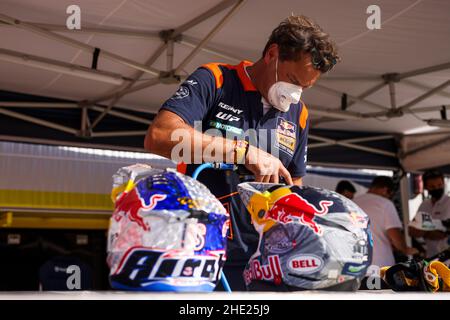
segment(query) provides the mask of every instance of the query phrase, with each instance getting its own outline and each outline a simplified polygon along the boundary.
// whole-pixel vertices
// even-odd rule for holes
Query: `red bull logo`
[[[319,203],[320,209],[318,209],[312,204],[297,194],[291,193],[280,198],[276,201],[270,210],[266,213],[266,217],[284,224],[295,222],[305,225],[311,229],[315,233],[319,235],[323,234],[322,228],[316,223],[314,219],[316,215],[322,216],[327,214],[329,207],[333,205],[333,201],[320,201]]]
[[[280,127],[285,130],[294,130],[295,128],[295,126],[291,123],[287,121],[282,120],[281,122],[280,120]]]
[[[295,138],[296,134],[296,128],[294,124],[285,120],[281,118],[278,118],[278,120],[277,133],[286,136]]]
[[[260,261],[257,259],[252,260],[249,264],[249,268],[244,271],[244,281],[248,284],[253,280],[260,280],[271,281],[278,285],[282,283],[282,274],[280,261],[278,254],[273,256],[268,256],[268,265],[261,265]]]
[[[148,225],[146,225],[142,217],[140,216],[139,211],[140,209],[151,210],[155,208],[158,202],[163,200],[168,196],[160,194],[156,194],[149,197],[149,204],[147,206],[139,194],[136,188],[134,188],[128,192],[123,194],[116,202],[116,210],[114,214],[115,221],[120,221],[122,217],[121,213],[125,213],[130,221],[136,222],[140,226],[146,231],[150,230],[149,229]]]

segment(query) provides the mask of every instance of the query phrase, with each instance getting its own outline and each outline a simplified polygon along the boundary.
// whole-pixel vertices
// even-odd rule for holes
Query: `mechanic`
[[[353,200],[356,192],[356,190],[354,186],[350,181],[346,180],[340,180],[336,186],[335,191],[340,194],[346,197],[351,200]]]
[[[429,214],[433,220],[440,220],[449,230],[450,214],[450,196],[445,193],[445,183],[443,173],[438,170],[429,170],[423,173],[422,179],[424,184],[424,188],[427,190],[430,197],[424,200],[418,209],[417,216],[423,212]],[[448,232],[437,230],[427,231],[418,229],[411,226],[409,228],[409,234],[415,238],[424,238],[426,247],[426,257],[428,258],[432,257],[449,248],[449,236]]]
[[[304,16],[291,16],[279,24],[273,31],[262,53],[262,57],[256,62],[243,61],[237,65],[214,63],[203,65],[190,75],[171,98],[164,103],[149,128],[144,142],[146,150],[187,164],[186,174],[190,174],[201,162],[221,162],[241,164],[249,173],[253,174],[255,181],[301,185],[306,168],[309,120],[307,108],[300,99],[302,91],[313,86],[322,74],[328,72],[339,60],[336,47],[327,34],[315,22]],[[224,205],[230,214],[231,221],[226,262],[224,270],[233,291],[245,290],[242,273],[246,264],[258,245],[258,236],[251,223],[250,216],[240,201],[236,187],[242,180],[242,175],[228,171],[204,170],[199,178]]]

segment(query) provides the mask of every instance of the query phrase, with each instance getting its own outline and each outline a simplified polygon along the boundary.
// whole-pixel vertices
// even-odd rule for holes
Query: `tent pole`
[[[450,62],[446,62],[448,63],[445,63],[433,66],[415,70],[407,72],[402,73],[398,75],[397,74],[397,79],[400,80],[411,77],[421,75],[428,73],[445,70],[450,68]]]
[[[394,136],[392,135],[379,135],[381,136],[377,136],[360,138],[346,139],[342,141],[346,142],[351,143],[365,142],[382,140],[394,138]]]
[[[217,56],[234,62],[234,63],[238,63],[244,59],[229,54],[220,50],[211,48],[212,47],[205,46],[200,49],[203,51]],[[183,35],[180,41],[178,42],[181,44],[189,47],[194,48],[200,43],[200,40],[194,38],[189,36]]]
[[[388,83],[389,87],[390,98],[391,106],[392,109],[396,109],[396,98],[395,83],[392,81],[391,81]]]
[[[212,8],[203,13],[189,21],[178,27],[174,29],[173,35],[171,36],[176,37],[191,28],[215,15],[220,12],[226,9],[235,3],[236,3],[236,0],[224,0]]]
[[[393,138],[393,136],[391,135],[380,135],[382,136],[377,136],[361,138],[354,138],[350,139],[340,140],[340,142],[351,143],[365,142],[383,140]],[[308,149],[323,147],[333,145],[333,144],[329,142],[326,142],[322,143],[313,143],[308,145]]]
[[[189,63],[203,46],[222,28],[225,24],[242,6],[245,2],[245,0],[239,0],[233,7],[220,21],[205,37],[191,52],[183,61],[179,64],[174,73],[177,74]]]
[[[374,93],[383,88],[386,84],[385,82],[382,82],[367,90],[361,94],[357,96],[360,99],[364,99],[370,95]],[[356,101],[350,101],[347,105],[348,108],[356,103]]]
[[[50,31],[62,32],[67,33],[76,34],[80,33],[87,34],[102,34],[126,37],[130,37],[147,39],[152,38],[160,38],[160,31],[144,31],[128,29],[114,28],[83,27],[81,30],[69,30],[66,26],[41,23],[34,23],[34,25]],[[244,59],[242,58],[235,57],[229,54],[213,48],[206,46],[200,50],[235,62],[239,62]],[[180,35],[179,39],[173,40],[176,42],[189,47],[194,48],[197,46],[200,40],[187,35]],[[13,27],[11,24],[0,24],[0,27]],[[27,21],[25,23],[31,23],[33,22]]]
[[[132,121],[145,124],[151,124],[152,121],[148,119],[132,115],[118,111],[114,110],[110,110],[108,113],[114,116],[118,117]],[[103,112],[105,109],[104,107],[94,106],[89,108],[91,109],[99,112]]]
[[[432,143],[427,144],[423,146],[421,146],[403,154],[402,157],[404,158],[417,153],[440,145],[441,144],[448,143],[449,139],[450,139],[450,135],[447,135],[447,136]]]
[[[321,81],[375,81],[380,79],[380,76],[377,75],[373,76],[330,76],[324,75],[322,79],[321,77]]]
[[[119,74],[104,71],[96,70],[82,66],[42,57],[6,49],[0,49],[0,60],[6,61],[27,66],[46,70],[69,75],[116,85],[121,85],[129,80]]]
[[[400,186],[402,214],[402,220],[404,227],[404,235],[407,246],[411,247],[412,245],[412,241],[410,235],[409,237],[408,227],[410,220],[409,197],[409,177],[408,179],[409,174],[405,172],[405,174],[400,180]]]
[[[330,109],[317,107],[317,106],[310,105],[310,109],[312,114],[317,115],[321,115],[326,116],[332,118],[348,120],[362,119],[362,115],[358,113],[345,111],[341,111]]]
[[[89,136],[87,128],[88,128],[88,115],[87,106],[85,105],[81,105],[81,120],[80,131],[80,135],[84,137]]]
[[[133,76],[131,81],[125,85],[120,88],[115,88],[109,93],[103,95],[99,97],[88,101],[87,103],[92,104],[90,105],[96,104],[103,101],[111,99],[118,96],[122,96],[128,93],[130,88],[135,84],[144,73],[141,71],[137,71]],[[166,44],[164,42],[152,55],[146,62],[145,64],[148,66],[154,63],[159,57],[166,48]],[[150,80],[145,83],[153,86],[153,79]],[[133,90],[129,92],[134,92]]]
[[[385,107],[380,105],[363,99],[352,95],[347,94],[348,98],[363,103],[369,107],[379,110],[387,110],[389,109]],[[342,93],[337,90],[332,89],[318,84],[316,84],[313,89],[317,89],[321,91],[329,93],[329,94],[341,97]]]
[[[402,110],[400,114],[423,113],[427,113],[435,111],[440,111],[442,110],[442,106],[430,106],[428,107],[422,107],[411,109]],[[366,112],[365,117],[379,117],[384,116],[389,117],[389,112],[375,112],[373,113],[367,113]]]
[[[0,107],[17,108],[51,108],[60,109],[58,108],[65,109],[72,109],[79,108],[79,105],[75,103],[64,103],[42,102],[1,102],[0,100]]]
[[[115,137],[134,136],[145,136],[147,132],[148,131],[141,131],[143,130],[137,131],[138,130],[133,131],[129,130],[131,131],[118,131],[98,132],[93,132],[91,136],[95,138],[96,137]]]
[[[77,109],[80,107],[79,104],[73,103],[69,103],[35,102],[0,102],[0,107],[15,108],[37,108],[42,109],[40,108],[59,109]],[[132,121],[145,124],[150,124],[152,121],[146,118],[136,116],[115,110],[110,110],[109,114]],[[103,112],[105,109],[105,107],[99,106],[92,106],[88,109],[94,110],[98,112]],[[149,113],[150,116],[155,114]]]
[[[166,69],[169,73],[173,68],[174,56],[174,42],[171,38],[167,43],[166,58],[167,58],[166,65]]]
[[[395,158],[398,156],[395,153],[381,150],[369,147],[357,145],[340,141],[322,137],[317,135],[310,134],[309,137],[313,139],[321,141],[330,143],[333,145],[338,145],[353,149],[359,150],[371,153],[378,154]]]
[[[436,87],[427,92],[420,96],[414,99],[410,102],[399,108],[401,112],[402,111],[408,109],[409,109],[421,101],[425,100],[427,98],[435,93],[440,91],[444,89],[448,86],[450,85],[450,80],[447,80],[447,81]]]
[[[47,127],[53,129],[61,131],[75,135],[78,134],[78,130],[65,126],[48,121],[40,119],[30,116],[22,114],[12,111],[0,108],[0,114],[2,114],[25,121],[33,123],[39,125]]]
[[[112,150],[144,153],[146,152],[143,147],[132,147],[103,144],[98,144],[87,142],[85,143],[69,141],[52,139],[45,139],[25,137],[14,136],[4,135],[0,135],[0,141],[8,141],[22,143],[46,144],[49,145],[74,147],[85,148],[92,148]]]
[[[398,167],[394,167],[384,166],[386,167],[380,166],[369,165],[349,164],[338,163],[328,162],[324,163],[322,162],[308,161],[308,165],[315,166],[329,167],[340,168],[362,169],[386,170],[395,171],[393,170],[398,170]]]
[[[129,29],[113,28],[109,28],[87,27],[84,26],[80,29],[69,30],[66,26],[60,25],[49,24],[41,23],[35,23],[27,21],[24,23],[32,24],[48,31],[64,32],[69,33],[75,34],[82,33],[97,34],[101,34],[121,36],[143,38],[147,39],[150,38],[159,38],[159,31],[142,31]]]
[[[133,92],[132,89],[136,90],[135,91],[139,90],[141,86],[147,87],[158,84],[160,82],[159,78],[154,78],[147,81],[145,82],[140,85],[130,88],[124,89],[124,90],[117,93],[114,98],[109,104],[107,108],[103,110],[103,112],[99,115],[97,117],[93,122],[90,127],[90,130],[94,130],[92,129],[106,116],[121,97],[128,93]]]
[[[0,20],[17,27],[25,30],[39,34],[42,36],[58,41],[77,48],[87,52],[92,53],[95,51],[95,47],[89,45],[71,38],[67,37],[48,31],[45,29],[38,27],[33,24],[23,22],[17,19],[0,13]],[[157,76],[159,75],[159,70],[152,68],[110,52],[105,50],[101,50],[101,56],[126,66]]]
[[[216,6],[185,24],[177,28],[171,33],[169,38],[160,46],[148,60],[144,65],[151,66],[159,57],[167,47],[168,57],[167,67],[170,63],[170,69],[167,70],[171,72],[173,65],[173,40],[184,31],[192,27],[213,15],[229,7],[235,1],[225,0]],[[107,109],[104,110],[93,122],[90,128],[92,130],[104,117],[124,95],[155,85],[156,83],[152,80],[147,81],[137,86],[133,87],[133,86],[143,74],[142,70],[133,76],[133,80],[125,86],[120,89],[120,91],[115,90],[111,93],[91,101],[92,105],[98,103],[98,102],[114,98],[110,103]],[[161,82],[158,78],[158,83]],[[176,75],[176,72],[172,73]]]
[[[432,88],[429,87],[411,80],[410,79],[406,79],[401,81],[401,83],[419,89],[426,91],[428,91],[432,89]],[[442,91],[440,92],[436,92],[436,95],[442,96],[443,97],[450,98],[450,93],[448,93],[444,91],[442,93]]]

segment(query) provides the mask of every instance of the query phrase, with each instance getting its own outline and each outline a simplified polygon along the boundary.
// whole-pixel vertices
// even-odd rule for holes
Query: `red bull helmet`
[[[328,190],[311,187],[288,186],[276,184],[250,182],[238,185],[239,193],[251,216],[253,224],[260,235],[259,247],[250,259],[244,272],[244,280],[249,290],[291,291],[316,289],[353,291],[358,289],[361,281],[371,263],[372,245],[368,216],[354,203],[340,194]]]
[[[140,291],[186,291],[190,292],[213,291],[219,279],[221,270],[225,261],[226,239],[229,218],[225,209],[203,184],[189,177],[172,170],[154,169],[144,164],[122,168],[113,176],[114,182],[112,197],[115,204],[115,210],[111,219],[108,237],[108,264],[110,268],[110,283],[113,289]]]

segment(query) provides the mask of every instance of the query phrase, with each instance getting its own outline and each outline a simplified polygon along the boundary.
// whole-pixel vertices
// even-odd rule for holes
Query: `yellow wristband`
[[[245,159],[248,149],[248,142],[247,142],[244,140],[236,140],[235,142],[235,146],[234,148],[236,157],[235,158],[235,163],[238,164],[243,164],[245,163]]]

